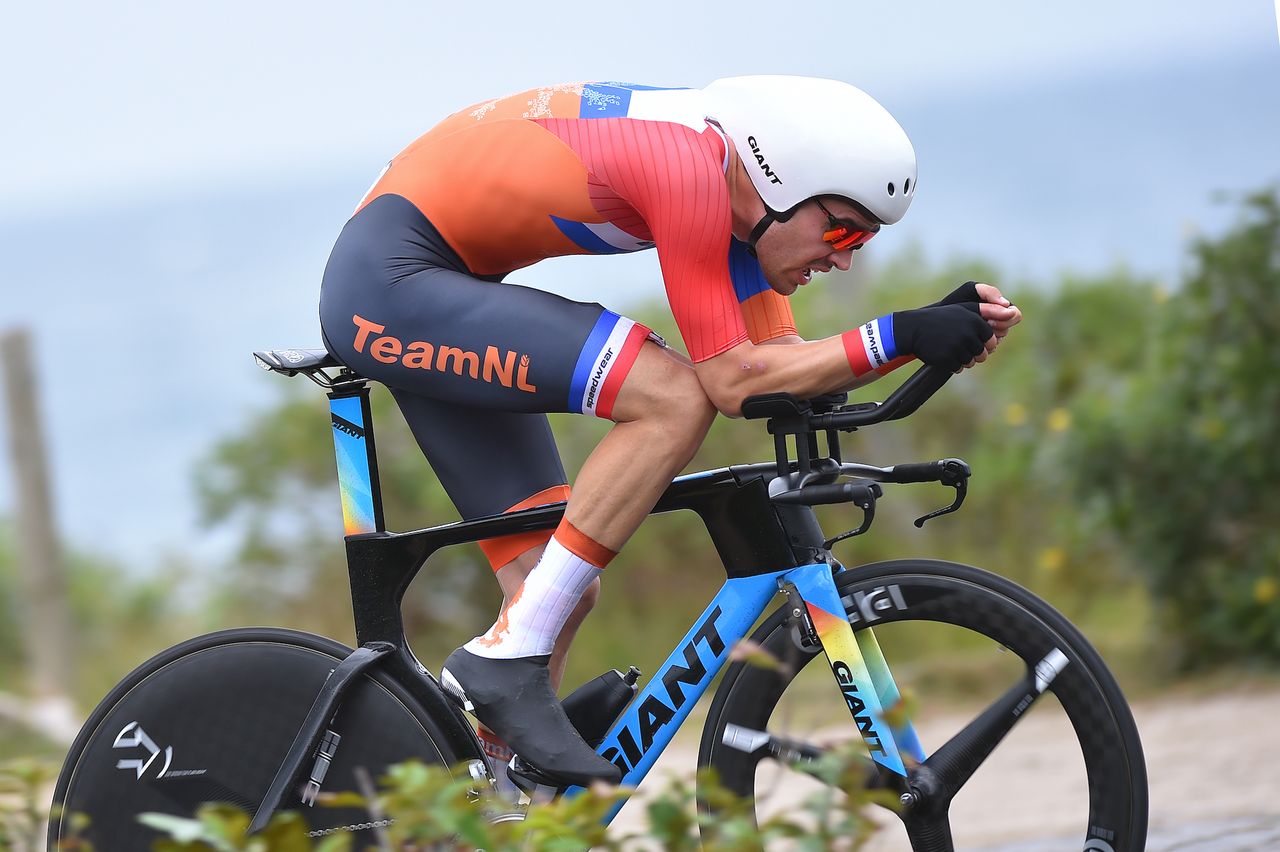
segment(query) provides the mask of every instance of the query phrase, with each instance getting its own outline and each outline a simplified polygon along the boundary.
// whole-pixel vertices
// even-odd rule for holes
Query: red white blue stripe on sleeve
[[[598,223],[582,223],[551,215],[550,218],[560,231],[582,249],[595,254],[614,254],[638,251],[654,247],[653,241],[640,238],[628,233],[610,222]]]
[[[609,419],[619,391],[645,340],[650,334],[650,330],[642,325],[605,309],[598,319],[579,355],[569,390],[568,410]]]
[[[892,315],[886,315],[863,324],[858,329],[845,332],[842,336],[847,358],[855,376],[860,376],[883,367],[898,357],[893,331]]]

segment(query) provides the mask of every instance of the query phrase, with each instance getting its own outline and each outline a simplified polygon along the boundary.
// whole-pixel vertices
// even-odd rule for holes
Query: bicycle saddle
[[[342,367],[341,363],[325,349],[301,349],[287,348],[258,351],[252,352],[255,360],[261,368],[288,376],[292,376],[301,373],[309,373],[323,368]]]

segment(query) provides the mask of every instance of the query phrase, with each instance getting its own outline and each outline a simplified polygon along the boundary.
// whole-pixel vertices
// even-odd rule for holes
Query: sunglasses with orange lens
[[[814,199],[816,203],[829,220],[829,229],[823,233],[823,240],[837,250],[858,250],[877,233],[880,226],[876,225],[869,229],[838,219],[818,199]]]

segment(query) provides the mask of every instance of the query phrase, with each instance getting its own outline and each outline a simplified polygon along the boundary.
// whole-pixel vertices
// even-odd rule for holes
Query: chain
[[[384,828],[393,824],[395,820],[389,818],[376,821],[335,827],[321,830],[316,830],[308,832],[308,837],[321,837],[341,832],[355,832],[369,829]]]

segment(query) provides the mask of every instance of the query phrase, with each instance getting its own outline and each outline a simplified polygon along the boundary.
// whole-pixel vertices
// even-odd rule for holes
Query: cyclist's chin
[[[774,291],[784,296],[790,296],[797,290],[800,284],[796,274],[792,273],[793,274],[780,276],[770,276],[766,275],[766,281]]]

